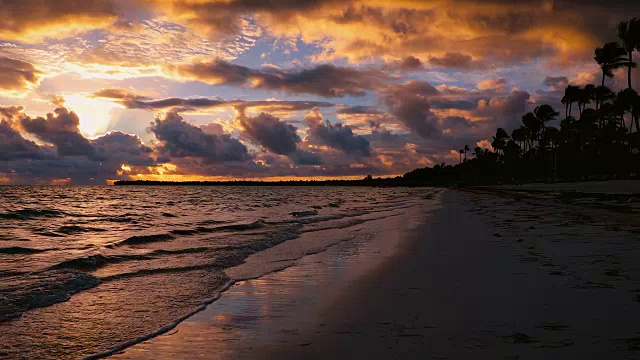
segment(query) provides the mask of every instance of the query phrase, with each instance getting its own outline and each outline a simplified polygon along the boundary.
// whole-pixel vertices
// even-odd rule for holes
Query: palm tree
[[[464,153],[464,149],[460,149],[459,152],[459,164],[461,164],[462,160],[462,154]]]
[[[582,89],[580,91],[578,95],[578,105],[580,116],[585,109],[587,104],[589,104],[594,97],[595,93],[595,86],[592,84],[588,84]]]
[[[622,41],[622,47],[626,50],[628,59],[625,65],[628,69],[628,88],[632,89],[631,78],[631,70],[636,65],[633,61],[633,51],[640,48],[640,19],[635,17],[626,22],[619,23],[617,27],[619,39]]]
[[[533,148],[533,141],[538,139],[539,134],[543,125],[537,117],[531,111],[522,117],[522,122],[527,131],[528,136],[529,134],[530,148]]]
[[[615,94],[608,88],[605,86],[599,86],[594,89],[593,96],[594,101],[595,99],[596,109],[597,110],[606,102],[615,98]]]
[[[511,136],[514,141],[520,144],[518,145],[524,148],[523,149],[523,150],[526,154],[526,144],[528,136],[528,129],[524,126],[520,126],[520,127],[513,130]]]
[[[627,50],[621,46],[618,42],[610,42],[601,47],[596,48],[594,55],[594,58],[601,68],[602,72],[602,86],[604,87],[606,77],[613,78],[613,70],[625,66]]]
[[[463,149],[464,153],[464,160],[466,161],[467,158],[466,157],[467,150],[468,152],[470,149],[471,148],[467,145],[465,145]]]
[[[616,100],[615,105],[617,107],[621,120],[623,126],[627,126],[624,120],[625,113],[629,113],[632,114],[632,118],[629,125],[629,132],[632,132],[633,127],[634,123],[633,112],[634,114],[634,107],[638,102],[639,94],[634,90],[629,88],[620,92]],[[640,131],[638,127],[636,122],[636,131]]]
[[[569,117],[571,116],[572,106],[573,103],[578,101],[578,100],[581,90],[579,86],[572,85],[568,85],[566,89],[565,90],[565,94],[561,101],[567,107],[566,116],[564,117]]]
[[[503,150],[509,137],[506,131],[502,128],[498,128],[496,131],[496,135],[493,138],[491,145],[496,153],[498,153],[502,150]]]
[[[537,119],[539,119],[543,124],[550,121],[556,120],[559,114],[552,106],[545,104],[546,105],[541,105],[536,107],[533,112]]]

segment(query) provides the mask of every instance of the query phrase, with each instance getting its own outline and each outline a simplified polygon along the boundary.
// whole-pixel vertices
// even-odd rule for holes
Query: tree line
[[[502,128],[497,129],[491,143],[492,150],[475,147],[472,152],[472,158],[467,159],[467,153],[471,150],[467,144],[459,150],[460,155],[459,164],[451,165],[439,164],[431,168],[416,169],[402,176],[405,181],[420,181],[434,183],[486,184],[490,183],[536,181],[572,181],[636,177],[640,169],[640,95],[632,86],[632,73],[636,67],[633,57],[634,51],[640,51],[640,19],[634,18],[619,24],[617,28],[619,41],[609,42],[594,50],[594,59],[600,67],[602,75],[600,85],[590,84],[584,86],[568,85],[561,100],[565,107],[563,116],[550,105],[541,105],[523,116],[521,125],[510,132]],[[616,93],[606,86],[606,80],[614,77],[614,70],[626,68],[628,88]]]

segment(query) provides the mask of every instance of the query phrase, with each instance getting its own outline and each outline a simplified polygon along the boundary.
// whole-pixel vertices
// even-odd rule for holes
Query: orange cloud
[[[112,0],[83,0],[81,5],[74,1],[65,1],[18,0],[20,1],[3,1],[0,10],[0,16],[3,20],[0,24],[0,39],[31,43],[39,42],[47,38],[62,38],[90,30],[104,28],[115,22],[118,17],[116,3]]]
[[[41,73],[31,64],[23,61],[5,57],[0,57],[0,91],[11,94],[22,94],[34,87],[39,83]]]

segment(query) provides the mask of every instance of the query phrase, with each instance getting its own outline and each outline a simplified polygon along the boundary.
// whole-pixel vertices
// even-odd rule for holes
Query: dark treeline
[[[568,84],[561,102],[566,106],[562,115],[550,105],[541,105],[523,116],[521,126],[509,132],[501,127],[497,129],[491,145],[493,150],[478,148],[472,149],[466,144],[460,151],[460,163],[455,165],[438,164],[430,168],[415,169],[401,177],[375,179],[369,176],[361,180],[295,181],[264,182],[260,181],[190,182],[132,181],[117,181],[115,185],[186,185],[289,186],[372,186],[467,185],[543,181],[577,181],[636,177],[640,170],[640,95],[632,88],[631,75],[636,65],[633,59],[633,53],[640,50],[640,19],[634,18],[629,21],[620,23],[617,28],[620,41],[607,43],[595,50],[594,59],[601,68],[602,76],[600,85],[589,84],[583,87]],[[614,77],[614,70],[626,68],[628,87],[617,93],[605,86],[606,79]]]
[[[359,180],[294,180],[272,181],[232,180],[234,181],[178,181],[174,182],[170,181],[152,181],[148,180],[116,181],[114,185],[141,185],[154,186],[158,185],[189,186],[402,186],[421,185],[402,181],[402,177],[386,178],[373,178],[371,175]]]
[[[491,144],[493,151],[477,147],[470,152],[473,158],[466,160],[470,148],[466,145],[460,151],[460,163],[453,166],[437,165],[432,168],[417,169],[405,175],[403,180],[467,184],[483,184],[537,181],[574,181],[636,177],[640,169],[640,96],[632,87],[631,74],[636,65],[633,59],[633,51],[640,51],[640,19],[634,18],[618,25],[618,36],[621,42],[610,42],[595,50],[594,59],[603,71],[600,85],[589,84],[583,87],[568,85],[561,102],[566,106],[562,115],[550,105],[541,105],[523,116],[521,126],[508,133],[505,129],[498,128]],[[614,76],[613,70],[626,68],[628,88],[616,93],[604,85],[606,80]]]

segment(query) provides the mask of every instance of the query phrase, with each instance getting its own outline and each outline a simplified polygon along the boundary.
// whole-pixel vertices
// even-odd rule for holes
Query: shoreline
[[[174,331],[148,340],[113,355],[114,359],[145,358],[160,358],[164,356],[190,358],[202,357],[194,353],[189,353],[190,349],[205,346],[208,353],[224,351],[237,351],[225,349],[225,342],[237,334],[232,330],[241,331],[247,324],[245,319],[231,325],[209,324],[207,319],[237,317],[243,318],[252,316],[249,314],[237,313],[239,307],[247,306],[257,299],[249,295],[238,300],[235,294],[251,291],[259,284],[270,282],[276,286],[270,289],[275,295],[283,292],[301,290],[287,286],[288,280],[300,276],[310,282],[321,281],[332,274],[326,269],[332,269],[352,280],[366,275],[377,266],[395,256],[403,245],[404,239],[399,234],[418,224],[425,211],[432,211],[431,207],[418,205],[408,209],[409,213],[385,219],[377,219],[353,226],[350,230],[356,234],[353,238],[337,240],[335,233],[323,231],[307,234],[250,256],[245,263],[227,270],[227,275],[235,281],[215,302],[202,311],[180,323]],[[254,324],[253,333],[247,336],[273,340],[273,331],[257,331],[269,325],[262,324]],[[334,288],[328,289],[328,284],[323,284],[320,295],[325,296],[330,293],[334,296],[340,296],[340,291]],[[351,273],[344,275],[341,266],[355,259],[359,269],[351,268]],[[265,263],[283,263],[283,268],[271,271],[265,271]],[[310,293],[306,291],[298,292],[296,301],[303,297],[309,302]],[[184,342],[180,347],[170,349],[166,348],[176,342],[176,335]],[[315,248],[309,248],[308,241],[318,242]],[[259,308],[252,306],[252,312],[259,312]],[[228,330],[221,333],[218,325]],[[333,280],[343,281],[342,277]],[[243,352],[243,356],[251,356]],[[301,255],[300,250],[306,253]]]
[[[552,203],[542,206],[523,204],[506,197],[463,191],[445,191],[441,208],[412,230],[403,233],[395,253],[355,277],[334,276],[332,281],[321,282],[313,271],[305,273],[304,266],[327,268],[327,274],[344,274],[354,268],[348,257],[336,257],[337,245],[324,252],[306,257],[299,263],[283,271],[235,284],[213,306],[182,323],[174,331],[128,349],[113,358],[169,358],[174,357],[236,359],[324,358],[366,356],[373,359],[426,357],[433,358],[576,358],[627,358],[635,356],[640,348],[640,327],[633,320],[640,312],[634,291],[640,288],[640,271],[633,269],[634,259],[640,254],[635,223],[629,229],[606,225],[610,218],[601,218],[601,210],[592,214],[587,207],[583,213],[562,203]],[[540,214],[552,212],[565,224],[551,223]],[[585,216],[594,216],[585,224]]]

